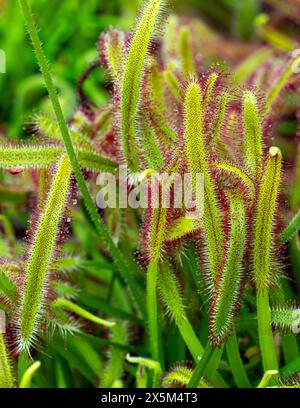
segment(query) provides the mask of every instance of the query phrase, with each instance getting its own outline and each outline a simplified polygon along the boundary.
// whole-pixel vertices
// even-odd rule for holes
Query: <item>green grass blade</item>
[[[285,243],[291,240],[292,238],[297,232],[300,228],[300,209],[298,212],[290,222],[288,225],[280,235],[280,240]]]

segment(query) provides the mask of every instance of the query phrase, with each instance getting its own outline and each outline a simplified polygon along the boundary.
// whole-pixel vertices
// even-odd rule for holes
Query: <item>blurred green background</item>
[[[118,25],[125,28],[133,19],[136,9],[137,1],[131,0],[124,9],[122,0],[112,0],[108,1],[98,0],[32,0],[32,5],[37,23],[41,27],[40,34],[45,47],[46,54],[51,64],[62,99],[66,116],[70,117],[76,104],[76,84],[78,79],[90,63],[97,59],[97,49],[96,44],[99,33],[112,25]],[[7,66],[7,75],[0,75],[1,104],[0,122],[8,129],[10,137],[17,137],[24,121],[28,120],[32,112],[47,109],[47,102],[45,89],[24,27],[24,23],[17,0],[2,1],[2,9],[0,25],[0,47],[6,52]],[[91,83],[87,84],[89,94],[99,103],[105,103],[105,93],[100,91],[103,79],[100,74]]]
[[[113,26],[129,31],[135,20],[138,7],[144,0],[31,0],[46,54],[51,66],[66,117],[70,119],[78,102],[77,88],[78,80],[92,62],[98,59],[97,43],[100,33]],[[23,18],[18,7],[18,0],[0,0],[0,48],[5,51],[7,59],[7,74],[0,74],[0,133],[11,138],[25,137],[24,124],[30,120],[35,113],[51,110],[41,76],[25,30]],[[85,212],[74,210],[71,227],[73,240],[68,241],[64,247],[66,258],[62,261],[64,273],[69,272],[72,284],[80,305],[95,313],[101,312],[107,318],[116,317],[141,326],[138,330],[143,330],[143,323],[132,312],[131,298],[127,297],[123,282],[107,256]],[[171,0],[173,12],[200,17],[220,34],[215,43],[221,51],[230,52],[242,60],[251,48],[244,47],[244,41],[254,47],[268,42],[258,36],[254,23],[255,17],[263,11],[270,14],[276,34],[272,33],[271,39],[286,44],[279,35],[298,30],[298,44],[300,39],[299,18],[297,29],[294,19],[290,18],[287,23],[285,11],[280,8],[284,0]],[[64,339],[56,335],[53,343],[48,345],[47,354],[43,351],[38,354],[38,359],[42,361],[42,369],[36,379],[36,386],[57,386],[61,387],[88,386],[101,377],[103,353],[102,348],[111,344],[99,329],[90,324],[82,334]],[[26,174],[19,178],[5,173],[5,182],[0,188],[0,201],[3,213],[11,223],[18,239],[24,237],[33,203],[30,183],[26,184]],[[99,105],[105,105],[108,97],[104,71],[98,68],[85,84],[85,93]],[[168,344],[168,364],[172,365],[176,361],[186,359],[186,349],[177,329],[171,328],[165,339]],[[134,228],[128,228],[127,235],[129,239],[119,244],[133,267],[132,255],[137,248],[139,218],[134,216]],[[140,341],[143,337],[140,332],[132,332],[129,351],[140,355],[144,355],[144,348]],[[294,137],[296,122],[293,109],[291,114],[283,124],[287,127],[289,136]],[[117,214],[112,212],[106,217],[110,230],[114,230]],[[207,326],[204,318],[201,327],[201,340],[205,342],[207,335]],[[0,236],[0,255],[8,256],[9,252]],[[292,157],[295,151],[295,144],[288,145],[284,139],[284,158],[289,145]],[[292,260],[292,264],[299,265],[298,251],[295,245],[295,256]],[[255,336],[254,319],[247,319],[251,327],[251,335]],[[17,249],[21,254],[23,241],[19,240]],[[190,311],[198,310],[198,299]],[[270,5],[276,3],[279,7],[272,11]],[[241,47],[243,52],[240,58],[238,51]],[[70,368],[76,367],[75,376]],[[291,5],[298,0],[289,0]],[[133,372],[128,365],[127,372]],[[189,265],[185,269],[189,274]],[[117,218],[116,225],[121,222]]]
[[[77,102],[76,86],[79,78],[88,66],[97,59],[97,40],[101,32],[114,25],[125,30],[129,30],[135,19],[137,9],[143,0],[32,0],[31,2],[45,48],[46,53],[52,68],[60,94],[66,117],[70,118]],[[32,116],[36,112],[47,111],[49,106],[44,86],[25,31],[23,19],[19,9],[17,0],[0,0],[1,13],[0,18],[0,48],[5,51],[7,60],[7,75],[0,74],[1,107],[0,112],[0,130],[11,138],[17,138],[23,135],[22,127]],[[261,8],[259,0],[172,0],[171,5],[173,11],[193,15],[201,15],[216,29],[231,37],[249,40],[253,38],[253,19]],[[107,94],[104,87],[105,79],[103,74],[98,69],[87,82],[85,91],[94,101],[101,105],[106,102]]]

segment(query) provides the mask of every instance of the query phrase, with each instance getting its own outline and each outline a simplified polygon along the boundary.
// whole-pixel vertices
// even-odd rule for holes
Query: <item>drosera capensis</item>
[[[51,263],[54,256],[57,237],[60,231],[59,227],[63,217],[67,205],[71,175],[71,165],[67,155],[63,155],[57,164],[57,169],[55,172],[53,182],[44,206],[44,210],[39,217],[36,226],[36,230],[25,263],[25,284],[22,290],[21,302],[19,310],[19,315],[17,324],[18,328],[18,350],[22,351],[30,349],[31,345],[35,342],[37,329],[43,309],[44,297],[47,284],[47,278],[51,267]]]
[[[158,319],[157,296],[157,283],[160,266],[161,252],[163,248],[167,219],[167,210],[163,207],[164,187],[160,184],[159,191],[159,204],[158,208],[152,208],[152,218],[150,234],[150,242],[149,246],[150,252],[150,258],[147,273],[147,304],[149,335],[150,346],[153,359],[161,362],[162,358],[159,343]]]
[[[258,182],[261,178],[262,168],[262,158],[263,152],[262,139],[261,122],[259,113],[257,100],[254,93],[249,91],[245,91],[243,97],[244,128],[245,152],[245,164],[251,175],[255,177]]]
[[[274,218],[281,177],[282,155],[280,149],[276,147],[270,147],[267,164],[260,189],[257,207],[257,212],[254,229],[254,237],[253,264],[255,276],[257,295],[257,311],[259,336],[262,353],[263,365],[265,370],[277,369],[278,365],[271,326],[271,313],[269,303],[269,295],[268,291],[272,278],[271,266],[272,256],[272,236],[274,225]]]
[[[174,367],[167,373],[166,373],[163,379],[163,387],[166,388],[171,388],[174,386],[181,386],[179,387],[187,386],[192,377],[193,373],[192,369],[184,365],[178,365]],[[209,388],[211,387],[208,382],[202,379],[197,385],[197,388]]]
[[[46,57],[28,0],[19,0],[41,71],[38,84],[45,82],[50,99],[40,113],[33,114],[25,126],[26,136],[23,142],[9,140],[1,126],[0,176],[0,308],[5,312],[7,333],[0,335],[0,387],[41,388],[45,386],[118,388],[123,387],[216,387],[261,388],[295,386],[299,384],[298,315],[297,286],[300,282],[298,161],[291,157],[296,148],[296,133],[299,55],[279,51],[291,43],[288,32],[281,36],[270,20],[261,27],[266,45],[237,43],[216,33],[196,17],[168,16],[168,1],[146,0],[130,34],[114,27],[99,36],[97,60],[87,67],[78,84],[79,105],[72,115],[65,114],[64,87],[59,98]],[[130,199],[123,208],[96,208],[96,179],[99,173],[111,176],[117,198],[122,194],[121,183],[125,182],[125,191],[141,205],[140,184],[154,176],[157,185],[147,184],[147,206],[130,207]],[[107,82],[108,95],[98,101],[98,88],[92,92],[89,82],[96,73]],[[45,26],[45,51],[51,59],[55,54],[52,39],[48,45]],[[180,185],[193,205],[175,196]],[[129,171],[124,181],[119,178],[119,167],[126,164]],[[20,100],[28,96],[20,85]],[[19,240],[27,228],[25,243]],[[228,61],[228,69],[222,64],[211,62]],[[38,1],[33,12],[39,17]],[[233,83],[230,76],[235,70],[237,74]],[[30,229],[25,225],[30,212]],[[158,193],[157,205],[151,200]],[[35,88],[29,83],[28,94]]]
[[[19,0],[20,6],[23,13],[28,32],[32,42],[33,48],[37,58],[52,105],[66,150],[68,155],[80,190],[84,199],[86,208],[97,232],[106,243],[113,256],[115,262],[118,267],[121,274],[126,274],[127,268],[127,264],[123,256],[114,243],[98,214],[96,207],[91,197],[86,184],[77,159],[70,135],[68,127],[65,121],[57,93],[42,45],[32,13],[31,8],[27,0]],[[145,312],[140,291],[133,278],[129,273],[125,278],[128,282],[136,302],[139,306],[141,313]]]
[[[10,146],[3,148],[0,160],[0,168],[10,169],[21,168],[19,170],[33,168],[48,168],[49,166],[57,161],[64,151],[63,146],[48,145],[36,146],[32,145],[24,146],[18,148]],[[117,164],[92,152],[80,149],[78,152],[78,160],[81,166],[86,169],[92,171],[105,171],[114,173],[116,170]]]
[[[206,156],[205,151],[203,124],[202,93],[198,83],[193,82],[188,85],[185,103],[185,137],[186,151],[189,167],[192,177],[193,185],[198,202],[199,208],[202,204],[200,201],[199,192],[196,188],[197,184],[197,174],[204,174],[204,186],[205,190],[204,203],[204,210],[205,216],[203,222],[205,235],[208,251],[211,274],[213,283],[217,277],[218,272],[222,265],[224,258],[223,250],[224,246],[224,239],[221,224],[221,219],[216,196],[211,178]]]
[[[137,148],[137,126],[138,112],[140,101],[142,74],[145,66],[145,61],[151,38],[155,29],[161,9],[165,2],[164,0],[152,0],[146,3],[141,17],[137,25],[130,47],[128,54],[122,83],[121,96],[121,134],[125,158],[129,168],[133,172],[140,170]]]
[[[195,68],[193,59],[193,55],[191,43],[191,34],[188,28],[186,27],[182,27],[179,33],[179,45],[182,68],[182,72],[187,79],[195,74]]]
[[[230,209],[230,221],[231,227],[230,236],[230,240],[228,248],[227,260],[224,269],[217,278],[214,292],[212,296],[211,311],[211,318],[210,327],[212,344],[219,345],[231,334],[235,309],[237,306],[242,277],[242,262],[245,250],[246,236],[246,213],[244,199],[240,196],[229,193]]]
[[[0,388],[14,388],[15,384],[14,383],[14,379],[12,371],[11,361],[9,356],[4,334],[0,332]]]
[[[299,325],[300,309],[298,305],[290,303],[292,304],[286,304],[272,307],[271,312],[271,319],[272,323],[275,328],[287,333],[292,333],[297,334],[299,329]]]

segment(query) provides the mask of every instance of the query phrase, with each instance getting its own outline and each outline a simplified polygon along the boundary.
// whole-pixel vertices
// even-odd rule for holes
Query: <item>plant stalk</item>
[[[200,381],[203,376],[208,376],[206,377],[211,378],[217,369],[223,352],[223,346],[220,348],[212,348],[208,342],[202,357],[196,368],[192,377],[187,387],[190,388],[197,388]]]
[[[274,370],[278,370],[278,364],[277,360],[274,340],[271,325],[271,314],[269,302],[269,298],[268,289],[262,289],[257,291],[257,311],[258,327],[259,339],[262,356],[263,365],[264,371]]]
[[[231,369],[233,377],[238,388],[250,388],[251,386],[240,355],[236,334],[234,333],[229,340],[226,346],[226,349]]]
[[[147,289],[146,293],[147,303],[148,328],[149,332],[150,350],[153,360],[160,362],[161,361],[160,354],[159,340],[158,327],[158,322],[157,299],[157,289],[158,267],[158,260],[154,259],[154,260],[150,262],[147,272]]]

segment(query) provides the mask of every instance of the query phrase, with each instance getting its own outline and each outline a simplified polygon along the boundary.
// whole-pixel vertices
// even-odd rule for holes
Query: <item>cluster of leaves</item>
[[[54,386],[85,385],[84,380],[104,388],[131,385],[135,377],[136,386],[195,386],[202,387],[235,385],[240,387],[267,386],[280,369],[283,376],[298,373],[300,365],[297,338],[285,332],[295,329],[293,317],[298,308],[285,303],[286,294],[293,298],[293,289],[283,277],[287,271],[284,242],[291,240],[291,252],[299,266],[299,251],[296,234],[299,227],[299,214],[293,217],[300,205],[299,158],[282,170],[282,157],[288,160],[289,156],[273,145],[273,136],[286,118],[296,118],[299,94],[299,80],[295,73],[300,63],[300,57],[273,49],[276,33],[261,20],[256,23],[271,44],[258,49],[238,65],[230,58],[231,43],[218,57],[227,59],[235,74],[217,65],[206,68],[211,56],[211,45],[220,42],[219,36],[197,20],[170,16],[163,34],[159,32],[166,17],[167,7],[162,0],[151,0],[145,3],[132,34],[113,29],[99,36],[99,63],[106,69],[112,95],[107,106],[100,108],[84,97],[67,127],[61,118],[55,95],[26,1],[20,0],[30,33],[50,94],[56,116],[37,115],[29,127],[35,138],[29,143],[1,142],[0,167],[13,176],[26,182],[31,192],[34,208],[24,249],[16,242],[8,213],[1,218],[6,236],[6,255],[0,259],[0,303],[7,316],[7,333],[0,337],[0,386],[29,386],[35,370],[56,370]],[[159,187],[158,207],[150,206],[145,211],[129,209],[108,209],[99,214],[91,207],[85,181],[93,188],[97,173],[109,172],[115,175],[120,164],[127,164],[130,173],[127,182],[128,192],[143,178],[155,173]],[[197,208],[201,206],[196,177],[200,172],[204,178],[204,201],[203,216],[193,217],[185,206],[178,209],[172,199],[170,209],[163,206],[166,187],[175,189],[174,175],[190,173]],[[53,356],[58,357],[54,367],[38,349],[45,343]],[[76,210],[78,186],[83,196],[88,212]],[[284,328],[280,343],[275,344],[271,327]],[[21,188],[11,196],[24,204],[28,192]],[[83,255],[79,258],[66,255],[68,249],[76,252],[79,244]],[[280,386],[296,385],[294,378],[279,381]],[[83,319],[91,322],[86,335],[81,327]],[[37,387],[44,383],[43,376],[35,375],[34,380]],[[167,185],[159,178],[163,172],[170,176]],[[197,366],[179,362],[192,358]],[[295,101],[288,105],[287,96],[295,95]],[[37,361],[30,367],[30,356]],[[295,148],[298,141],[293,140],[289,143]],[[71,280],[77,280],[78,290]],[[291,198],[287,211],[288,193]],[[106,315],[100,319],[98,311]]]

